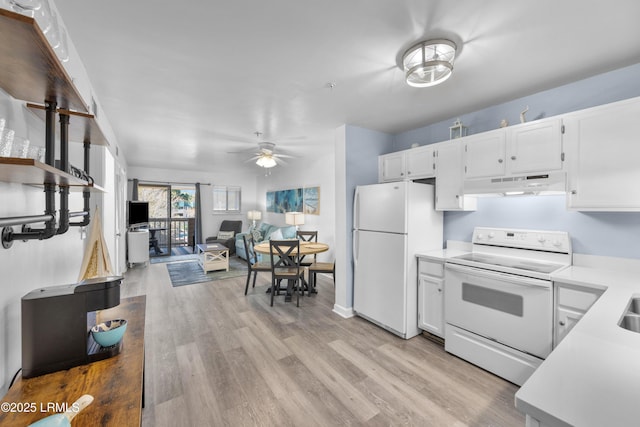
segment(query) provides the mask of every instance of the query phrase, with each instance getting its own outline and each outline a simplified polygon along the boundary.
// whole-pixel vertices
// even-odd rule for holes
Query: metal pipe
[[[65,171],[69,171],[68,138],[69,116],[65,114],[60,114],[60,168]],[[60,203],[58,227],[56,230],[57,235],[63,234],[69,230],[69,187],[65,186],[61,186],[59,191],[60,197]]]
[[[32,224],[49,221],[55,219],[50,215],[36,215],[32,216],[24,216],[14,217],[0,218],[0,227],[24,225]]]
[[[45,101],[45,163],[51,166],[55,166],[55,115],[57,106],[55,101]]]
[[[69,215],[70,219],[72,217],[86,216],[90,214],[88,212],[80,211],[78,212],[70,212]]]

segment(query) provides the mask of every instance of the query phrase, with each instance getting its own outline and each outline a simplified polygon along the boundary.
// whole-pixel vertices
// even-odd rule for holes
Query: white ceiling
[[[239,0],[188,0],[177,2],[154,0],[119,0],[99,1],[54,0],[91,79],[96,95],[112,126],[129,165],[209,171],[230,161],[241,161],[248,156],[226,153],[255,148],[259,139],[277,143],[276,148],[301,156],[321,146],[333,143],[333,129],[345,123],[395,134],[640,61],[640,2],[636,0],[591,1],[577,0]],[[406,86],[398,64],[404,50],[421,39],[445,37],[460,46],[452,77],[440,86],[419,89]]]

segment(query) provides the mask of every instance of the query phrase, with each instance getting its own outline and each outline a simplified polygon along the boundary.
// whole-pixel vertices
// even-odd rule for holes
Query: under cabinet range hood
[[[489,196],[531,195],[560,194],[566,192],[566,172],[550,172],[548,173],[511,176],[465,180],[464,183],[464,195]]]

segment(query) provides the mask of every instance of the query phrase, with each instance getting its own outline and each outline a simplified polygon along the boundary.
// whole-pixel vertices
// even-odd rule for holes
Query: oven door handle
[[[530,278],[504,273],[485,270],[474,267],[463,266],[446,263],[446,268],[455,271],[486,278],[504,281],[517,285],[544,288],[550,289],[551,286],[549,281],[542,280],[540,279]]]

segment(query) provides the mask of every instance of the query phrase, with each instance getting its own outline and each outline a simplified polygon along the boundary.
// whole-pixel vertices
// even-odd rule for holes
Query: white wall
[[[299,227],[302,230],[318,230],[318,241],[329,244],[331,249],[327,252],[317,256],[319,261],[333,261],[335,257],[335,237],[336,233],[335,224],[335,172],[334,143],[332,139],[323,144],[319,151],[301,158],[288,161],[287,165],[274,167],[268,177],[263,175],[258,181],[256,196],[257,208],[263,212],[262,221],[279,226],[285,226],[285,215],[281,213],[266,213],[266,192],[280,190],[309,187],[320,187],[320,215],[305,215],[305,224]]]

